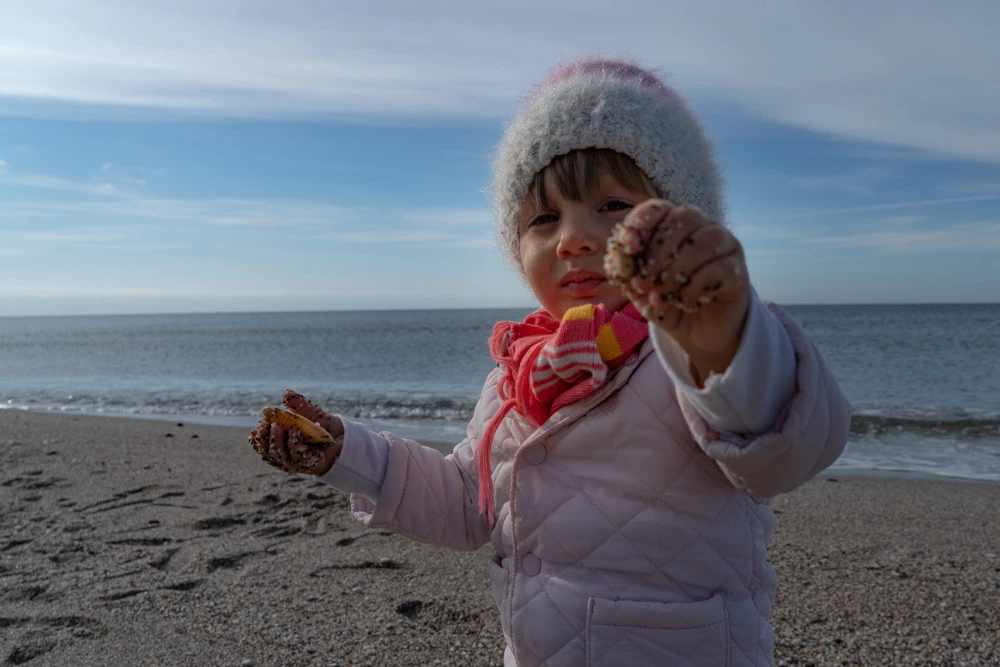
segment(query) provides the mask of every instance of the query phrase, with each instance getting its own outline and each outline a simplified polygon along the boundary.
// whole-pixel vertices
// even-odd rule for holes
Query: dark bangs
[[[589,148],[574,151],[554,158],[533,180],[528,193],[538,210],[544,210],[549,208],[544,176],[545,172],[550,172],[557,188],[562,196],[572,201],[581,201],[584,193],[598,186],[602,173],[607,173],[623,186],[632,191],[646,191],[651,197],[666,196],[659,193],[645,174],[629,157],[610,149]]]

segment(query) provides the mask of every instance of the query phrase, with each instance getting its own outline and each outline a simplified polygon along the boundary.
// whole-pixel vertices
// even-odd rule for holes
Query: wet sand
[[[10,665],[500,665],[504,646],[484,570],[489,548],[465,554],[417,544],[395,535],[364,528],[349,516],[346,496],[310,478],[288,476],[263,464],[246,446],[246,429],[161,421],[0,411],[0,661]],[[780,584],[773,614],[778,664],[1000,664],[1000,484],[824,476],[773,502],[778,521],[770,550]]]

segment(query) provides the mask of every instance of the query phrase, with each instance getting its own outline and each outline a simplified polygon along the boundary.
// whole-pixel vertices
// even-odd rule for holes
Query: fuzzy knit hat
[[[697,119],[677,92],[652,73],[630,62],[617,60],[587,59],[557,67],[539,84],[507,128],[494,156],[492,189],[499,245],[509,261],[520,270],[517,215],[534,177],[556,157],[578,149],[597,148],[611,149],[630,157],[651,181],[661,195],[674,203],[696,206],[709,217],[724,224],[724,208],[721,171],[713,156],[713,150]]]

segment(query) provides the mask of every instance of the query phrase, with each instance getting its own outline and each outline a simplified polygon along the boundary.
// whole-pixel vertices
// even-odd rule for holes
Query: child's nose
[[[567,215],[563,214],[557,251],[558,256],[562,258],[576,255],[591,254],[603,246],[602,241],[598,236],[594,221],[584,213],[575,213]]]

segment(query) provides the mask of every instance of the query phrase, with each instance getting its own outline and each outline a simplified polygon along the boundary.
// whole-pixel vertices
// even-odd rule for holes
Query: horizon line
[[[134,317],[149,316],[153,317],[201,315],[280,315],[334,313],[378,313],[426,311],[430,312],[447,311],[538,310],[537,305],[511,306],[473,307],[446,307],[372,308],[345,308],[274,310],[207,310],[148,312],[65,313],[29,314],[0,315],[0,320],[39,318],[101,317]],[[922,306],[999,306],[1000,302],[966,301],[938,302],[875,302],[853,303],[846,302],[812,303],[771,302],[782,307],[869,307]]]

